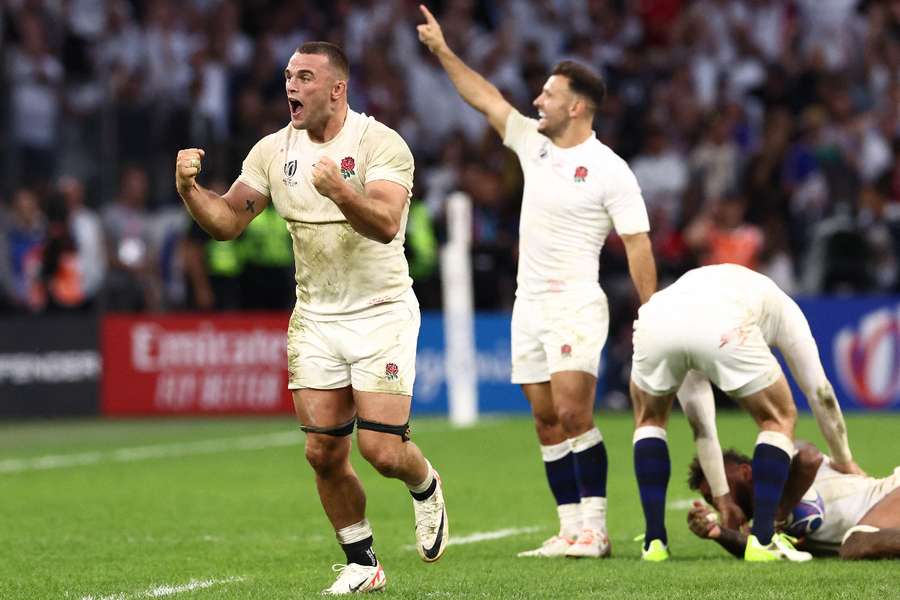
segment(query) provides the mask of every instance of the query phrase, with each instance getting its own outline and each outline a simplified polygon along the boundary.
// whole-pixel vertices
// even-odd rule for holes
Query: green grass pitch
[[[301,435],[289,417],[275,419],[88,421],[0,424],[0,599],[131,600],[160,597],[209,599],[280,599],[314,597],[334,579],[330,566],[343,558],[320,506],[310,470],[303,457]],[[375,532],[375,548],[388,576],[387,598],[753,598],[900,598],[899,562],[842,563],[836,559],[819,559],[807,564],[742,564],[711,543],[698,540],[686,529],[684,501],[693,498],[684,481],[693,446],[683,415],[674,414],[669,436],[673,467],[667,516],[672,561],[662,564],[642,564],[634,536],[642,532],[643,522],[631,461],[631,420],[628,415],[601,413],[596,418],[606,441],[611,462],[609,477],[609,525],[614,557],[608,560],[518,559],[515,552],[535,546],[555,531],[556,517],[530,421],[525,417],[486,419],[471,429],[454,429],[440,419],[413,419],[413,437],[440,471],[445,484],[452,539],[471,543],[451,545],[440,562],[423,564],[413,549],[413,520],[410,498],[401,483],[382,479],[354,453],[354,462],[368,493],[368,515]],[[876,476],[886,476],[900,461],[900,415],[847,416],[852,444],[859,464]],[[722,444],[750,452],[757,434],[748,416],[739,412],[719,415]],[[803,416],[797,436],[823,444],[811,418]],[[511,535],[480,541],[471,536],[502,530]]]

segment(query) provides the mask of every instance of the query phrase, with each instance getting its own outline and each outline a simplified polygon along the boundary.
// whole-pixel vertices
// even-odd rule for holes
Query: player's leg
[[[406,484],[412,496],[416,522],[417,550],[424,561],[432,562],[441,557],[449,539],[449,528],[440,478],[417,446],[410,441],[408,428],[415,375],[416,346],[420,320],[418,308],[413,296],[402,307],[374,317],[343,322],[342,350],[350,363],[353,392],[358,411],[357,427],[360,450],[364,458],[384,476],[401,480]]]
[[[606,490],[608,463],[606,448],[600,431],[595,425],[593,416],[600,356],[608,335],[608,306],[603,294],[589,294],[562,301],[546,301],[541,305],[543,329],[540,338],[550,374],[551,395],[557,418],[571,446],[582,524],[582,529],[576,542],[565,554],[570,557],[604,557],[610,554],[606,520],[607,505]]]
[[[760,429],[752,459],[754,503],[754,513],[753,524],[745,553],[745,560],[764,561],[785,559],[799,561],[812,559],[811,554],[796,551],[787,539],[774,531],[775,514],[787,479],[794,451],[793,436],[797,413],[786,378],[782,374],[775,382],[762,390],[746,394],[742,392],[735,394],[741,404],[752,416]]]
[[[538,548],[520,553],[518,556],[559,557],[564,555],[581,530],[580,501],[570,443],[557,416],[553,403],[547,357],[540,339],[545,324],[535,302],[517,297],[514,305],[511,330],[512,383],[519,384],[531,408],[548,484],[556,502],[560,525],[558,534],[547,539]]]
[[[523,557],[562,557],[579,535],[582,523],[579,503],[580,499],[575,474],[574,458],[571,451],[571,445],[558,418],[554,405],[549,381],[538,383],[526,383],[521,385],[522,390],[530,405],[534,421],[548,483],[557,505],[557,511],[560,523],[559,533],[544,541],[540,547],[519,553]]]
[[[411,397],[404,395],[356,391],[354,393],[359,413],[357,424],[360,450],[364,458],[383,476],[398,479],[405,483],[412,497],[416,521],[417,550],[424,561],[433,562],[441,558],[449,539],[449,526],[440,477],[427,460],[417,445],[410,440],[408,424],[410,411]]]
[[[856,527],[850,529],[845,536],[840,549],[840,555],[842,559],[851,560],[855,559],[900,558],[900,487],[896,487],[874,505],[860,520]],[[900,469],[892,476],[900,484]]]
[[[365,516],[366,498],[360,481],[349,461],[352,431],[356,412],[350,388],[345,387],[334,390],[302,389],[293,391],[295,409],[298,419],[306,433],[306,458],[314,470],[319,497],[327,516],[334,527],[337,540],[345,554],[346,564],[337,579],[324,593],[347,593],[355,589],[368,591],[385,587],[384,572],[375,555],[373,548],[374,539],[371,527]]]
[[[372,550],[373,538],[371,527],[365,517],[366,498],[360,481],[349,462],[350,440],[356,415],[356,410],[350,387],[350,374],[348,366],[338,354],[330,340],[333,336],[329,324],[306,320],[296,312],[292,315],[288,330],[288,349],[289,387],[292,391],[296,416],[306,434],[306,456],[315,473],[317,489],[324,509],[335,530],[337,539],[346,556],[347,564],[331,587],[324,591],[331,593],[346,593],[352,589],[380,589],[385,584],[384,573]]]
[[[688,356],[684,350],[684,342],[692,332],[692,318],[681,308],[668,306],[664,296],[655,296],[639,309],[639,318],[635,324],[630,388],[635,420],[635,430],[633,440],[634,464],[646,525],[642,559],[652,561],[660,561],[668,559],[667,536],[665,525],[665,499],[671,468],[667,443],[666,426],[674,397],[689,369]],[[680,316],[673,319],[673,313]]]
[[[645,560],[657,561],[668,559],[667,536],[665,525],[665,499],[671,471],[671,466],[667,443],[666,426],[674,397],[674,393],[656,396],[644,390],[632,380],[630,384],[630,389],[635,419],[635,430],[633,439],[634,467],[645,519],[645,532],[642,556]]]
[[[606,519],[607,505],[606,490],[608,467],[607,453],[602,435],[594,424],[593,413],[596,390],[596,375],[582,370],[552,372],[550,386],[555,413],[570,446],[580,510],[581,530],[575,543],[565,554],[570,557],[606,557],[610,552]],[[599,356],[600,348],[595,354]]]

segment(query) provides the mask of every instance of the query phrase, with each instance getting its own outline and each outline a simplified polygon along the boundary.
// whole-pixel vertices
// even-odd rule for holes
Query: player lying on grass
[[[704,468],[711,481],[715,500],[727,526],[736,527],[734,516],[740,511],[728,494],[718,465],[707,459],[712,447],[719,456],[711,392],[703,376],[739,402],[752,416],[760,431],[752,460],[759,466],[754,489],[756,515],[744,558],[750,561],[809,560],[812,555],[794,550],[787,536],[773,535],[775,513],[790,467],[794,447],[792,442],[797,412],[788,384],[769,346],[774,344],[786,352],[792,371],[813,374],[814,365],[821,367],[808,325],[796,304],[767,277],[740,266],[725,264],[691,270],[642,306],[635,324],[631,390],[635,413],[634,462],[646,523],[643,559],[656,561],[668,559],[665,523],[665,497],[670,468],[665,429],[676,390],[685,383],[694,383],[679,390],[679,398],[693,426]],[[820,427],[836,457],[835,468],[847,472],[860,472],[851,457],[839,406],[823,373],[821,379],[811,378],[812,403]],[[704,448],[701,439],[709,442]]]
[[[895,468],[893,474],[881,479],[855,474],[844,474],[832,468],[831,460],[812,445],[798,443],[798,452],[794,457],[776,517],[777,526],[787,533],[798,537],[798,547],[815,554],[831,554],[838,552],[842,559],[900,558],[900,467]],[[720,525],[716,516],[708,507],[698,501],[688,513],[688,526],[698,537],[714,540],[736,557],[743,557],[747,541],[746,533]],[[753,516],[753,466],[750,458],[733,450],[724,453],[724,464],[729,487],[734,497],[749,518]],[[688,483],[691,489],[700,491],[709,503],[712,499],[710,487],[697,460],[691,464]]]

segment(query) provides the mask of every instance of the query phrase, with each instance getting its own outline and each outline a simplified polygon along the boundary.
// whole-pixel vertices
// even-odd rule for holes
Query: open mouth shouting
[[[294,120],[302,118],[304,106],[302,102],[298,100],[292,98],[288,98],[292,120]]]

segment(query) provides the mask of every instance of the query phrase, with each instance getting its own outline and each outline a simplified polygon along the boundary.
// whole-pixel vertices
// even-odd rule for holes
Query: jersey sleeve
[[[641,233],[650,231],[649,220],[646,208],[638,182],[632,171],[625,162],[621,161],[617,167],[611,170],[604,196],[604,205],[612,220],[616,232],[622,235]]]
[[[253,146],[242,164],[242,169],[238,181],[242,182],[266,197],[271,197],[268,171],[269,158],[267,150],[268,146],[268,138],[264,138]]]
[[[386,127],[373,134],[367,135],[364,142],[369,147],[366,153],[367,159],[365,174],[365,183],[381,180],[391,181],[404,187],[408,192],[412,191],[414,171],[414,159],[409,147],[398,133]]]
[[[537,128],[537,121],[526,117],[516,110],[512,108],[506,121],[504,135],[503,144],[518,154],[522,154],[526,148],[530,137],[538,135]]]

